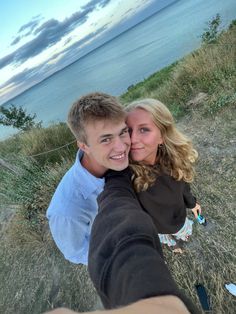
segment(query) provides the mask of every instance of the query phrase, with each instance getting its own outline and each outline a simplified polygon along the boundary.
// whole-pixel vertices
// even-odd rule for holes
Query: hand
[[[80,314],[134,314],[132,313],[141,314],[146,313],[153,314],[157,313],[162,314],[191,314],[187,309],[182,301],[177,297],[170,295],[165,296],[159,296],[140,300],[127,306],[111,310],[104,310],[92,312],[84,312]],[[75,312],[65,308],[60,308],[48,312],[44,314],[79,314],[79,312]]]
[[[197,203],[196,202],[196,206],[192,209],[191,210],[197,220],[199,214],[201,214],[202,210],[201,211],[201,206]]]

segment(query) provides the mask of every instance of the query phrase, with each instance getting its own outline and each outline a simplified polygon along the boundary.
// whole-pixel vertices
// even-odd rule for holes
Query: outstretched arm
[[[150,216],[142,210],[134,192],[132,186],[129,170],[119,172],[112,171],[106,177],[106,182],[104,190],[98,198],[99,212],[93,224],[90,242],[89,259],[88,269],[92,280],[103,303],[105,308],[113,308],[126,305],[144,299],[159,296],[174,296],[180,298],[194,314],[197,311],[193,305],[178,289],[164,261],[161,247],[157,232]]]

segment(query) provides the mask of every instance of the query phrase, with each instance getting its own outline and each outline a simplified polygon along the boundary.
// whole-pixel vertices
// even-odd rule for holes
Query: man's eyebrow
[[[102,135],[98,138],[101,139],[114,136],[113,134],[105,134],[103,135]]]
[[[113,134],[104,134],[100,136],[99,139],[107,138],[112,137],[115,135]],[[125,131],[129,129],[128,126],[125,126],[124,129],[123,127],[119,133],[120,134]]]

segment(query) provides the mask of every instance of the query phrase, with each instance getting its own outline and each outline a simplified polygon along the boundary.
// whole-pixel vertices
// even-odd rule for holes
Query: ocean
[[[117,96],[125,92],[129,86],[138,83],[157,71],[181,58],[200,46],[201,40],[200,36],[206,27],[206,23],[219,12],[222,22],[222,27],[226,28],[231,21],[236,18],[236,0],[179,0],[150,17],[82,58],[6,103],[24,107],[28,113],[36,113],[38,120],[42,120],[44,126],[66,120],[68,110],[73,102],[82,95],[94,91],[102,91]],[[0,140],[4,139],[18,131],[8,127],[0,126]]]

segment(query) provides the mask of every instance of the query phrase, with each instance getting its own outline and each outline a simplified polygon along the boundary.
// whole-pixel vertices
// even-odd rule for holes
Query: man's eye
[[[121,135],[126,135],[129,131],[128,127],[127,129],[123,130],[121,133]]]
[[[112,140],[109,138],[105,138],[101,140],[101,143],[108,143]]]

